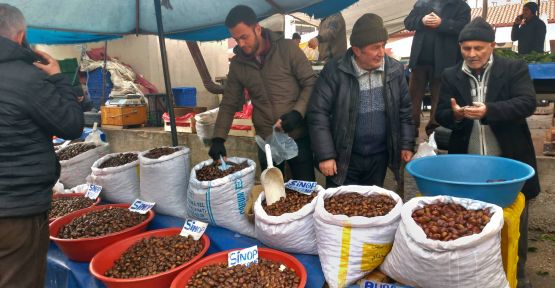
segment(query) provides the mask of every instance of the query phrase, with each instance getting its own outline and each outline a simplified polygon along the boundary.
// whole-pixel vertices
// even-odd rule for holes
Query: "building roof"
[[[492,6],[488,6],[488,15],[487,20],[493,27],[511,27],[517,15],[521,14],[523,3],[511,3],[511,4]],[[538,15],[546,14],[548,19],[548,23],[555,23],[555,0],[550,0],[546,1],[542,1],[540,5],[540,12]],[[414,35],[414,32],[403,30],[390,36],[392,38],[401,38]],[[482,8],[473,8],[471,11],[471,19],[482,15]]]

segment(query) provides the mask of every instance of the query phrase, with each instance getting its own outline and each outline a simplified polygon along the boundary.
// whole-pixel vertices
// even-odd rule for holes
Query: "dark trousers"
[[[378,153],[368,156],[362,156],[354,153],[351,155],[346,178],[342,185],[359,185],[370,186],[375,185],[381,187],[383,187],[385,177],[388,165],[388,152],[381,152],[383,153]],[[326,187],[329,188],[338,187],[339,185],[331,180],[331,177],[326,177]]]
[[[315,176],[313,162],[313,156],[311,148],[310,141],[309,137],[305,137],[300,139],[296,139],[295,141],[298,147],[298,156],[286,161],[289,167],[290,167],[292,179],[297,180],[311,181],[315,181]],[[258,157],[261,168],[261,171],[264,171],[267,167],[265,152],[258,146]],[[283,175],[285,175],[285,161],[277,165],[273,165],[282,171]]]
[[[530,202],[526,201],[524,210],[522,212],[520,219],[520,225],[519,229],[520,235],[518,246],[518,258],[519,256],[517,267],[517,288],[531,287],[526,275],[526,266],[528,247],[528,208]]]
[[[35,215],[23,217],[18,217],[0,218],[0,287],[10,287],[25,288],[44,287],[46,268],[46,261],[49,243],[49,236],[47,212]]]
[[[431,105],[430,120],[426,126],[426,133],[429,137],[434,130],[436,128],[440,126],[435,119],[435,115],[439,99],[439,92],[441,83],[440,79],[434,77],[433,66],[416,66],[411,71],[409,86],[409,92],[412,102],[412,117],[415,124],[416,133],[416,137],[418,137],[420,124],[421,108],[427,85],[429,82],[431,90]]]

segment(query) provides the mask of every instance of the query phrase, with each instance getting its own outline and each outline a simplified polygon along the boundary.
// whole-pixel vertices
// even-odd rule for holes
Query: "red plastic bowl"
[[[53,195],[53,198],[75,197],[84,197],[84,193],[70,193],[68,194],[57,194]],[[99,197],[97,197],[96,201],[90,206],[82,209],[84,209],[89,208],[97,205],[101,200],[101,198]],[[51,223],[56,220],[62,217],[63,216],[59,216],[61,217],[49,218],[49,223]],[[75,210],[78,211],[80,210]]]
[[[144,277],[123,279],[104,276],[104,273],[112,267],[117,259],[131,246],[143,238],[154,236],[165,236],[176,235],[180,233],[183,228],[169,228],[150,231],[122,240],[103,249],[94,256],[90,264],[89,269],[92,275],[102,281],[108,287],[114,288],[133,287],[137,288],[164,287],[168,287],[177,274],[187,267],[194,263],[204,256],[210,245],[210,239],[204,234],[200,240],[203,244],[203,248],[200,253],[189,261],[179,266],[165,272]]]
[[[115,207],[128,208],[131,204],[111,204],[105,205],[95,206],[73,212],[62,217],[54,221],[49,225],[50,239],[55,242],[62,251],[70,260],[82,262],[87,262],[91,260],[96,253],[111,244],[124,239],[138,234],[146,230],[147,226],[154,216],[153,210],[150,210],[147,214],[147,219],[138,225],[125,229],[121,231],[103,236],[77,239],[62,239],[57,237],[58,232],[62,226],[68,223],[75,218],[92,211],[100,210],[110,207]]]
[[[223,263],[227,263],[228,259],[228,253],[239,249],[233,249],[213,254],[195,263],[184,270],[180,273],[178,275],[171,284],[171,288],[184,288],[197,270],[207,265]],[[307,273],[305,267],[294,257],[286,253],[272,249],[264,248],[258,248],[260,258],[275,261],[295,270],[295,272],[300,279],[299,288],[304,288],[307,280]]]

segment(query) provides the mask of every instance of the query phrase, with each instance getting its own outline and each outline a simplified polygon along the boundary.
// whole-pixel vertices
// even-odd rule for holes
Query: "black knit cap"
[[[537,3],[533,2],[526,2],[528,3],[524,4],[523,8],[525,7],[531,10],[531,11],[535,16],[537,13],[538,7]]]
[[[371,13],[367,13],[360,17],[354,24],[350,38],[350,42],[351,46],[362,48],[368,45],[387,40],[388,38],[388,33],[386,29],[383,24],[383,21],[381,17],[375,14]]]
[[[495,32],[490,24],[481,17],[477,17],[471,21],[471,22],[464,26],[459,35],[458,42],[470,41],[478,41],[491,42],[495,42]]]

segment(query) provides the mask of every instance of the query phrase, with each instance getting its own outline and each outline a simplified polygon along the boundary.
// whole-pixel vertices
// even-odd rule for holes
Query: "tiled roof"
[[[517,15],[521,14],[523,3],[513,3],[515,4],[510,4],[495,6],[488,6],[488,14],[487,21],[495,27],[508,27],[512,26],[513,22]],[[555,0],[551,0],[547,1],[542,1],[540,5],[540,12],[538,15],[546,14],[548,19],[548,23],[555,23]],[[393,38],[402,38],[414,35],[414,32],[403,30],[389,36]],[[475,8],[471,9],[471,19],[482,15],[482,8]]]

